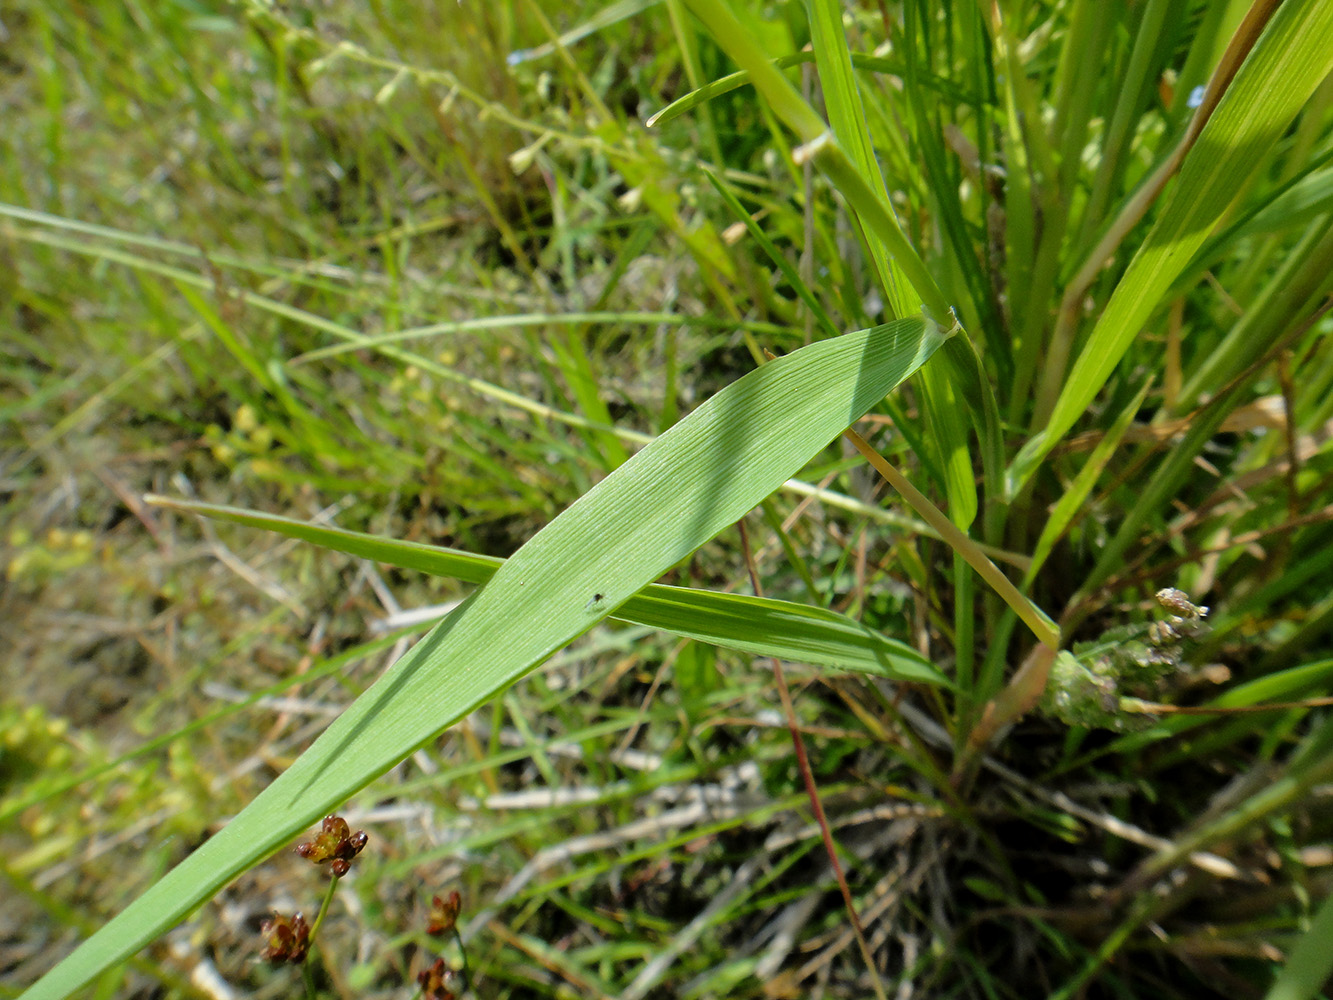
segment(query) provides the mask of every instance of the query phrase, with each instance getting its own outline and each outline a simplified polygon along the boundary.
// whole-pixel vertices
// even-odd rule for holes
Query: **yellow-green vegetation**
[[[1333,715],[1333,45],[1333,5],[1324,0],[1117,3],[683,0],[273,3],[268,0],[16,0],[0,13],[0,540],[0,997],[618,997],[1319,997],[1333,968]]]

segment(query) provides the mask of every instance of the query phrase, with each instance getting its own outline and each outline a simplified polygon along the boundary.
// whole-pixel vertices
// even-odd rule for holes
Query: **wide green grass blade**
[[[1020,490],[1050,450],[1082,416],[1166,292],[1197,251],[1250,176],[1321,81],[1333,70],[1333,4],[1316,0],[1292,0],[1279,8],[1185,159],[1169,203],[1130,264],[1065,383],[1045,429],[1030,440],[1011,464],[1006,491],[1012,496]]]
[[[773,599],[653,584],[637,593],[608,617],[751,653],[921,683],[947,684],[948,680],[912,648],[832,610]],[[151,503],[277,533],[378,562],[478,584],[485,584],[504,563],[503,559],[301,521],[277,515],[172,498],[149,497]]]
[[[807,7],[814,51],[824,92],[824,100],[833,133],[866,182],[878,194],[884,193],[884,183],[872,142],[843,29],[841,5],[831,0],[810,0]],[[967,445],[967,428],[943,371],[932,367],[923,373],[922,385],[928,417],[943,467],[950,514],[956,524],[965,527],[974,520],[978,504],[971,458]],[[891,248],[874,230],[865,228],[864,237],[884,294],[897,315],[913,315],[920,309],[921,300],[892,256]]]
[[[225,827],[25,992],[25,1000],[49,1000],[67,996],[165,931],[246,868],[285,844],[308,825],[585,631],[765,498],[840,432],[922,365],[940,344],[943,335],[932,323],[904,320],[811,345],[752,372],[709,400],[574,503],[511,557],[492,579],[430,632],[336,720],[314,745]]]

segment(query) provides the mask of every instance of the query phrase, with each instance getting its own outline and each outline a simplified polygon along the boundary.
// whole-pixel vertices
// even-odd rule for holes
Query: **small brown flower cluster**
[[[321,831],[313,840],[299,844],[296,849],[298,854],[316,864],[329,863],[332,875],[339,879],[349,871],[351,862],[367,844],[368,836],[363,830],[352,834],[346,820],[339,816],[331,815],[324,818]]]
[[[447,966],[443,958],[437,958],[433,965],[421,972],[417,978],[423,994],[423,1000],[456,1000],[463,985],[459,973]]]
[[[417,978],[423,992],[423,1000],[455,1000],[467,988],[466,963],[466,951],[463,951],[464,970],[462,974],[446,965],[444,958],[437,958],[431,966],[419,973]],[[458,936],[457,923],[462,904],[461,895],[456,889],[443,896],[433,895],[428,920],[427,933],[433,937]],[[458,943],[462,948],[462,942],[460,937]]]
[[[367,844],[368,836],[363,832],[352,833],[346,821],[342,817],[330,815],[323,820],[321,831],[312,841],[299,844],[295,851],[316,865],[328,863],[335,880],[348,873],[351,862]],[[311,938],[317,929],[327,904],[327,898],[314,927],[308,925],[302,913],[298,912],[290,917],[275,913],[260,926],[265,941],[261,954],[265,960],[275,964],[287,963],[298,964],[304,961],[310,949]],[[330,894],[335,889],[332,883],[329,888]]]
[[[454,932],[458,916],[461,910],[461,894],[456,890],[452,890],[444,900],[438,895],[433,896],[427,931],[429,935],[436,937],[446,936]]]
[[[310,840],[297,845],[296,852],[315,865],[327,864],[334,878],[328,885],[324,903],[312,928],[299,912],[290,917],[275,913],[260,926],[265,942],[261,955],[264,959],[275,964],[287,963],[298,964],[305,960],[340,879],[350,870],[351,863],[367,845],[368,837],[364,831],[352,832],[344,818],[331,814],[322,821],[320,832]],[[460,891],[452,890],[446,894],[432,896],[426,931],[432,938],[454,937],[462,953],[462,970],[452,968],[443,958],[437,958],[417,976],[424,1000],[457,1000],[470,989],[467,954],[456,925],[463,905]]]
[[[297,912],[291,918],[275,913],[261,925],[261,932],[266,942],[261,954],[265,960],[275,964],[286,962],[293,964],[300,964],[306,956],[309,946],[310,929],[301,913]]]

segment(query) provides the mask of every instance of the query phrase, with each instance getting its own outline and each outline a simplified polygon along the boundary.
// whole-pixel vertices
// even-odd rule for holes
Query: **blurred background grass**
[[[741,87],[646,132],[644,118],[732,66],[674,3],[77,3],[13,2],[0,15],[2,381],[0,479],[6,576],[0,596],[0,851],[9,888],[0,916],[0,991],[13,995],[245,803],[404,647],[398,611],[459,599],[465,588],[142,505],[146,491],[182,495],[507,556],[650,436],[759,360],[812,337],[817,318],[744,236],[697,163],[712,165],[844,329],[868,325],[885,308],[854,232],[833,198],[795,167],[767,108]],[[330,996],[403,996],[426,955],[421,919],[432,893],[460,888],[478,996],[864,996],[864,973],[808,815],[767,674],[737,656],[635,629],[605,627],[366,792],[347,813],[373,837],[325,932],[317,986]],[[1204,817],[1232,816],[1312,723],[1307,709],[1115,737],[1030,718],[1010,737],[1010,763],[1029,778],[992,780],[965,803],[949,787],[947,752],[900,728],[896,694],[804,670],[798,706],[876,951],[905,996],[1028,996],[1094,977],[1093,996],[1262,996],[1276,963],[1331,885],[1327,783],[1248,823],[1230,856],[1244,876],[1222,881],[1193,870],[1124,925],[1103,894],[1151,848]],[[1229,229],[1131,355],[1000,542],[1024,554],[1089,450],[1126,411],[1140,418],[1033,588],[1046,608],[1071,608],[1082,637],[1153,618],[1148,594],[1177,581],[1214,603],[1217,627],[1200,657],[1244,681],[1281,680],[1248,699],[1289,700],[1328,690],[1331,359],[1318,280],[1278,311],[1297,329],[1238,392],[1190,477],[1147,513],[1140,555],[1098,562],[1180,428],[1142,427],[1188,389],[1214,399],[1232,383],[1181,384],[1292,261],[1326,262],[1329,83],[1265,162]],[[1051,323],[1077,263],[1168,149],[1244,5],[1111,5],[1088,26],[1059,4],[1022,5],[1009,29],[1038,94],[1008,94],[978,7],[911,3],[848,12],[853,47],[883,59],[869,113],[904,226],[983,341],[1014,441],[1053,400],[1035,330]],[[844,509],[784,495],[766,507],[759,559],[768,593],[837,607],[951,662],[960,644],[956,575],[945,548],[855,503],[878,500],[872,481],[834,450],[806,475],[851,497]],[[295,980],[257,963],[259,921],[273,908],[314,908],[319,886],[293,857],[255,870],[99,991],[104,995],[285,995]],[[881,445],[940,497],[949,477],[909,391]],[[746,586],[734,538],[703,550],[673,581],[719,589]],[[799,5],[750,10],[749,24],[776,55],[799,51],[809,37]],[[1062,195],[1017,213],[1020,148]],[[1096,319],[1129,255],[1091,279],[1077,324]],[[1069,36],[1092,31],[1107,72],[1081,77]],[[994,614],[980,611],[980,653],[1014,662]],[[1059,114],[1072,157],[1021,132]],[[358,338],[417,329],[388,346]],[[1042,232],[1069,231],[1045,257]],[[895,32],[912,43],[872,51]],[[921,699],[948,726],[949,708]]]

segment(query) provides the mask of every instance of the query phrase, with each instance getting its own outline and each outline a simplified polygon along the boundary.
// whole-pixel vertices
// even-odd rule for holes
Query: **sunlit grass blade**
[[[941,331],[922,320],[905,320],[811,345],[753,371],[713,397],[606,478],[531,539],[488,582],[419,642],[334,722],[315,744],[226,826],[26,992],[27,1000],[48,1000],[66,996],[112,965],[130,956],[243,871],[440,732],[511,684],[561,646],[582,634],[771,493],[825,445],[925,362],[941,343]]]
[[[761,334],[783,333],[783,328],[773,323],[739,321],[709,316],[694,317],[676,314],[652,312],[620,312],[599,310],[564,313],[529,313],[470,318],[466,320],[443,322],[373,334],[348,331],[338,333],[343,342],[308,351],[292,358],[288,364],[296,365],[367,349],[382,350],[387,347],[444,335],[479,334],[519,328],[548,326],[554,324],[597,324],[610,323],[647,326],[669,323],[681,325],[734,329],[739,327]]]
[[[635,594],[608,617],[751,653],[921,683],[947,683],[946,678],[911,648],[834,611],[775,599],[652,584]],[[385,538],[260,512],[164,497],[151,497],[150,503],[277,533],[389,565],[484,585],[504,563],[502,559],[414,542]]]
[[[806,6],[825,107],[833,134],[874,191],[878,194],[884,191],[884,182],[875,156],[858,85],[844,33],[841,6],[828,0],[813,0]],[[885,240],[872,230],[864,230],[864,236],[870,251],[870,261],[880,279],[881,287],[896,316],[915,315],[920,306],[920,299],[908,282]]]
[[[876,195],[884,191],[884,183],[875,154],[844,34],[840,4],[817,0],[807,5],[814,49],[832,132]],[[978,504],[971,458],[967,444],[967,430],[959,400],[955,399],[943,371],[936,365],[923,372],[923,397],[944,476],[949,512],[955,524],[965,527],[975,518]],[[873,228],[863,230],[871,259],[885,296],[898,315],[912,315],[919,309],[922,301],[893,257],[889,244]]]

